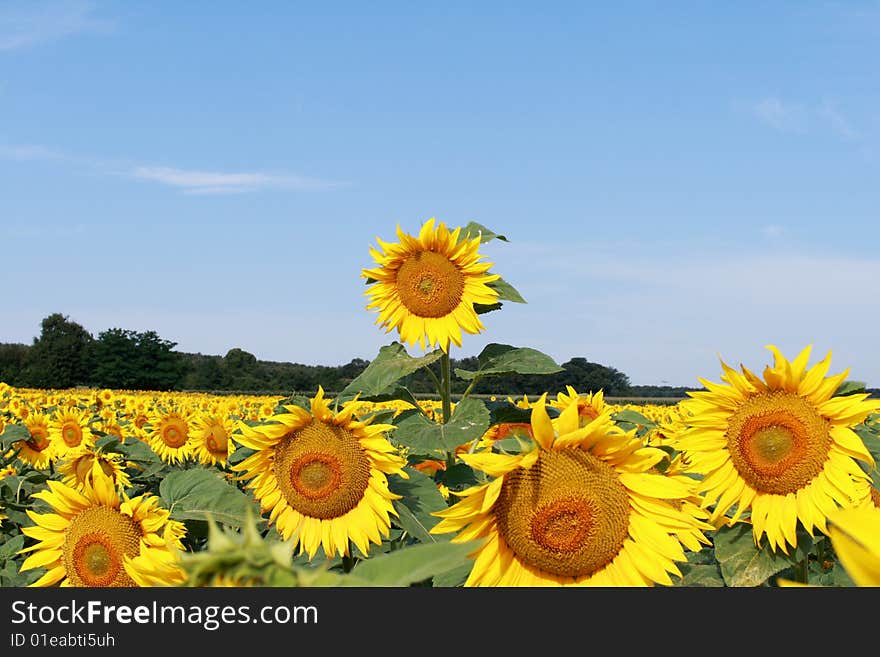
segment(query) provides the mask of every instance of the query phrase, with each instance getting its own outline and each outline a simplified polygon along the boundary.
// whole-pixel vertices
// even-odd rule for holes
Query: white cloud
[[[765,236],[770,238],[782,236],[785,232],[785,230],[782,226],[774,224],[770,224],[762,227],[760,232]]]
[[[252,192],[262,189],[278,189],[311,190],[336,186],[341,183],[294,175],[276,175],[258,172],[235,173],[189,170],[168,167],[138,166],[133,169],[132,174],[135,178],[156,182],[181,189],[186,193],[203,195]]]
[[[826,101],[821,106],[817,112],[820,117],[828,122],[833,132],[840,137],[846,140],[854,140],[859,136],[858,132],[844,116],[832,105]]]
[[[71,166],[105,175],[119,176],[157,183],[181,190],[184,194],[199,195],[233,194],[254,192],[271,189],[306,191],[338,187],[346,184],[342,182],[290,174],[275,174],[263,172],[225,172],[183,169],[173,167],[136,164],[129,162],[84,157],[62,153],[40,145],[0,145],[0,160],[62,162]]]
[[[806,113],[801,106],[785,103],[776,97],[769,97],[761,100],[751,105],[750,110],[759,120],[772,127],[779,130],[800,132],[806,130]]]
[[[96,18],[93,14],[94,8],[92,3],[75,0],[57,0],[53,2],[10,2],[0,6],[0,51],[9,51],[21,49],[52,41],[82,32],[105,30],[113,26],[111,22]]]

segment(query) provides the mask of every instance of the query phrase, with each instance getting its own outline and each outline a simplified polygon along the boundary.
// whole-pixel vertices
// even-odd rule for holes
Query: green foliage
[[[159,487],[159,493],[164,507],[170,510],[172,518],[180,521],[193,520],[208,521],[212,519],[220,523],[234,527],[241,526],[249,512],[255,517],[259,517],[259,507],[253,498],[230,484],[218,470],[206,468],[194,468],[186,470],[175,470],[163,478]]]
[[[399,421],[392,435],[393,441],[408,448],[412,454],[435,455],[439,452],[453,452],[456,447],[480,438],[489,426],[489,412],[484,403],[478,399],[468,398],[457,404],[448,423],[442,424],[434,421],[418,413],[401,414]]]
[[[24,373],[21,377],[25,385],[38,388],[67,388],[86,384],[89,380],[93,341],[93,336],[80,325],[59,313],[53,313],[42,320],[40,337],[35,339],[32,348],[26,353]]]
[[[389,394],[397,391],[396,383],[408,375],[439,360],[443,354],[442,350],[437,349],[422,357],[413,357],[408,354],[404,346],[398,342],[394,342],[389,345],[381,347],[378,356],[367,366],[365,370],[340,392],[339,397],[340,401],[346,401],[353,398],[359,393],[362,399],[371,400],[384,395],[387,399]]]
[[[179,353],[172,351],[176,343],[162,339],[153,331],[139,332],[117,328],[113,328],[100,333],[93,349],[95,361],[93,380],[97,386],[106,388],[132,390],[172,390],[179,382],[183,371]]]
[[[478,380],[486,376],[516,374],[552,374],[563,370],[552,358],[535,349],[529,348],[519,348],[508,345],[491,343],[482,350],[478,357],[479,367],[478,371],[471,371],[458,368],[454,370],[458,377],[467,380]]]
[[[449,540],[446,534],[434,535],[429,533],[431,529],[439,520],[433,513],[447,508],[447,504],[438,489],[434,479],[417,470],[407,467],[406,471],[410,478],[405,479],[396,474],[389,478],[389,488],[392,493],[403,497],[393,501],[393,505],[399,516],[394,522],[417,541],[428,543]]]
[[[714,553],[719,564],[725,584],[732,587],[752,587],[764,585],[773,576],[801,561],[806,560],[813,545],[815,539],[799,527],[797,547],[786,554],[780,550],[772,551],[765,543],[762,548],[758,548],[753,537],[752,524],[738,523],[731,527],[721,527],[714,535]]]

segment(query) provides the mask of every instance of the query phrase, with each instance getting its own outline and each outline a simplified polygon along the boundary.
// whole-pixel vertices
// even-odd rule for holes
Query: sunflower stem
[[[809,584],[809,559],[806,557],[795,565],[795,569],[796,581],[805,584]]]
[[[441,395],[443,419],[442,421],[444,424],[449,422],[451,415],[451,360],[448,352],[444,351],[441,360]]]

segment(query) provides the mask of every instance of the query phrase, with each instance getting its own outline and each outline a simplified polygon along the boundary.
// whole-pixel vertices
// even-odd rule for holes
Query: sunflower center
[[[543,452],[531,468],[514,470],[506,475],[495,509],[497,523],[501,536],[521,561],[527,565],[555,575],[576,578],[591,575],[608,565],[620,551],[629,529],[629,504],[627,492],[612,467],[580,448],[570,448],[561,451]]]
[[[110,507],[96,506],[84,510],[72,518],[66,531],[62,549],[64,566],[71,586],[86,587],[128,587],[137,585],[123,568],[125,556],[134,558],[139,554],[141,534],[140,528],[133,519]]]
[[[397,287],[401,302],[409,311],[418,316],[432,318],[444,317],[452,312],[460,303],[465,285],[465,279],[460,269],[444,255],[431,251],[418,251],[403,262],[397,272]]]
[[[43,427],[38,426],[29,428],[31,434],[31,438],[24,442],[31,448],[36,451],[42,451],[49,446],[48,433]]]
[[[210,428],[205,439],[205,443],[206,447],[211,454],[217,456],[225,456],[228,452],[228,438],[226,432],[222,427],[214,425]]]
[[[309,424],[288,434],[275,448],[274,472],[280,489],[291,507],[304,515],[321,519],[329,519],[341,516],[355,508],[363,498],[370,480],[370,460],[355,435],[345,428],[313,419]]]
[[[62,437],[66,445],[70,447],[75,447],[79,445],[82,439],[82,433],[80,428],[78,425],[71,423],[66,423],[62,430]]]
[[[727,431],[728,447],[732,461],[744,480],[758,492],[783,495],[795,492],[809,483],[823,470],[831,445],[828,422],[807,400],[795,394],[783,391],[775,391],[752,395],[730,417]]]
[[[183,446],[187,439],[187,430],[177,422],[172,422],[163,427],[161,433],[161,437],[163,441],[168,447],[177,448]]]

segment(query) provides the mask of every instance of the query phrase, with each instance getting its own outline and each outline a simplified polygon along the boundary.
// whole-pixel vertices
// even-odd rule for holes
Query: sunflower
[[[95,477],[102,476],[110,478],[116,486],[123,490],[127,489],[132,485],[128,474],[125,470],[125,462],[121,454],[113,452],[96,452],[91,449],[81,448],[78,450],[69,452],[58,464],[57,468],[62,477],[63,483],[80,491],[87,486],[93,487]]]
[[[190,425],[190,441],[192,442],[194,455],[201,463],[208,465],[225,465],[229,456],[234,452],[235,446],[232,437],[236,427],[234,421],[229,417],[211,413],[200,413],[195,415]]]
[[[442,519],[430,530],[435,534],[457,532],[452,542],[482,540],[465,586],[642,586],[674,584],[670,575],[682,576],[675,562],[687,560],[678,534],[698,530],[701,522],[676,506],[693,492],[680,482],[651,470],[667,455],[664,451],[644,446],[634,431],[624,432],[605,415],[581,426],[577,405],[571,404],[553,421],[546,411],[546,393],[532,408],[533,449],[519,454],[477,453],[460,455],[461,460],[492,478],[487,484],[477,485],[455,494],[464,499],[434,514]]]
[[[600,390],[594,393],[579,394],[574,387],[567,385],[566,387],[567,393],[558,393],[556,399],[549,402],[549,406],[562,410],[571,404],[576,404],[581,423],[585,423],[596,419],[608,409],[604,399],[604,392]]]
[[[76,406],[60,409],[50,418],[49,425],[50,437],[56,456],[61,457],[82,447],[89,448],[94,445],[94,438],[89,423],[90,417],[85,411]]]
[[[27,440],[17,442],[20,449],[18,457],[36,469],[45,469],[55,457],[50,431],[48,416],[41,412],[30,412],[23,420],[24,425],[30,433],[31,437]]]
[[[828,534],[841,564],[857,586],[876,587],[880,586],[880,511],[875,504],[856,506],[836,509],[828,518]]]
[[[147,441],[154,452],[160,456],[163,461],[170,464],[180,464],[187,460],[192,454],[192,443],[190,439],[190,424],[192,416],[184,407],[167,410],[157,410],[150,420],[150,429],[146,435]]]
[[[828,515],[836,508],[862,503],[870,493],[870,480],[864,469],[873,469],[874,460],[853,428],[880,406],[880,400],[868,400],[868,394],[833,396],[849,371],[826,378],[832,353],[808,370],[810,345],[790,362],[771,344],[775,365],[765,367],[762,380],[742,365],[742,375],[722,362],[724,385],[699,379],[707,390],[687,393],[692,397],[680,403],[685,424],[672,442],[690,463],[692,471],[702,477],[700,488],[706,508],[714,507],[711,522],[722,521],[732,525],[742,517],[749,517],[757,546],[765,534],[772,549],[781,548],[784,553],[797,544],[796,531],[799,521],[811,535],[816,529],[825,534]],[[735,506],[732,517],[725,516]]]
[[[160,507],[158,498],[150,493],[131,498],[118,491],[109,478],[98,476],[94,478],[94,487],[86,486],[81,492],[55,480],[47,480],[48,488],[33,495],[48,503],[55,513],[26,512],[36,525],[22,528],[22,533],[38,542],[20,552],[31,553],[20,567],[22,571],[43,567],[47,571],[29,586],[109,587],[172,586],[181,584],[186,576],[178,564],[185,528],[182,523],[170,519],[168,511]]]
[[[450,342],[461,347],[462,331],[478,335],[484,328],[473,304],[489,305],[497,302],[499,293],[487,284],[499,279],[499,275],[487,273],[493,263],[482,262],[479,250],[481,239],[479,235],[471,239],[460,239],[461,227],[450,232],[442,222],[435,227],[435,218],[424,222],[417,238],[405,233],[397,226],[398,243],[388,243],[376,238],[381,251],[371,247],[370,252],[378,267],[361,271],[370,286],[366,293],[371,298],[366,309],[378,311],[377,323],[389,332],[397,328],[403,342],[413,345],[418,342],[423,348],[436,345],[448,353]]]
[[[384,435],[393,425],[371,424],[371,419],[357,420],[352,417],[354,407],[350,405],[335,413],[328,406],[321,387],[310,401],[310,411],[295,405],[283,405],[285,412],[274,415],[271,422],[252,426],[241,423],[241,433],[235,434],[235,441],[256,452],[232,467],[253,491],[263,511],[270,511],[269,524],[275,523],[279,532],[285,540],[295,536],[300,554],[307,553],[310,561],[321,546],[326,556],[349,555],[351,542],[366,556],[371,541],[378,545],[390,533],[390,514],[396,514],[391,501],[400,497],[389,490],[386,475],[394,473],[408,477],[403,468],[407,464]]]

